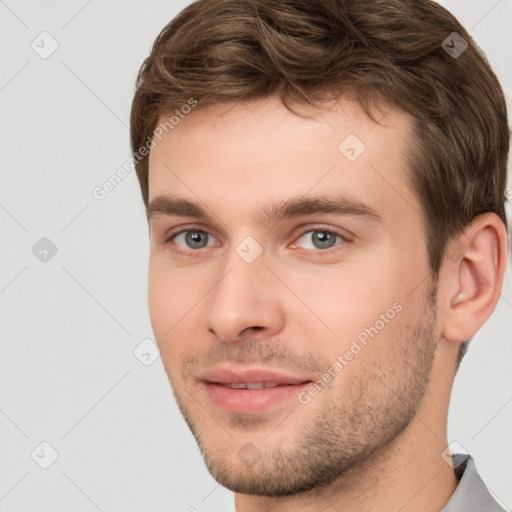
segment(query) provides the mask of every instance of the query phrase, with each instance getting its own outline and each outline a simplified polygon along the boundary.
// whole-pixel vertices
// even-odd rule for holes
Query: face
[[[370,459],[404,431],[414,417],[427,386],[437,339],[435,314],[420,204],[409,187],[406,145],[412,134],[412,122],[406,114],[391,110],[382,126],[369,119],[358,104],[345,98],[329,111],[307,111],[309,118],[295,116],[275,99],[198,108],[155,144],[149,155],[149,189],[151,236],[148,303],[153,330],[177,403],[199,446],[210,472],[222,485],[236,492],[270,496],[289,495],[330,483],[348,471]]]

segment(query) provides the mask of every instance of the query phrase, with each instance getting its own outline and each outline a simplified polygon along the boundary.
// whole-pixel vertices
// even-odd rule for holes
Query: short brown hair
[[[465,29],[446,9],[429,0],[198,0],[188,6],[161,31],[139,72],[131,113],[131,144],[144,203],[148,205],[148,155],[141,156],[141,149],[152,136],[161,115],[179,108],[193,99],[204,106],[225,101],[258,99],[276,94],[290,111],[290,102],[318,106],[322,101],[337,98],[343,93],[349,93],[359,100],[367,112],[380,98],[410,114],[414,120],[415,135],[409,147],[410,183],[421,203],[431,269],[437,277],[449,241],[458,234],[479,214],[493,212],[506,224],[505,205],[506,173],[509,137],[505,98],[497,77]],[[467,348],[467,341],[459,352],[459,363]]]

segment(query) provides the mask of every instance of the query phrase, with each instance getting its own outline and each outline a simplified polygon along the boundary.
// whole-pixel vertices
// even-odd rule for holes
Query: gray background
[[[146,281],[149,243],[141,196],[133,171],[103,200],[94,199],[92,190],[106,181],[129,157],[128,120],[136,73],[158,32],[189,2],[105,0],[56,1],[0,0],[1,32],[1,173],[0,210],[2,258],[0,285],[2,343],[0,347],[0,512],[176,511],[223,511],[233,509],[233,494],[217,484],[207,472],[194,441],[175,404],[160,359],[155,354],[146,302]],[[509,267],[502,298],[494,315],[473,341],[455,382],[449,421],[449,437],[473,455],[483,478],[504,507],[512,508],[512,281]],[[499,76],[512,107],[511,34],[512,0],[452,0],[441,2],[461,20],[481,46]],[[46,59],[39,54],[50,50],[54,40],[59,48]],[[59,456],[46,470],[41,467],[52,462],[52,448],[41,443],[49,443]]]

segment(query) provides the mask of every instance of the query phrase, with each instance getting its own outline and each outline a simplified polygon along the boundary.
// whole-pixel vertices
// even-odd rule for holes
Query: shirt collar
[[[476,512],[506,512],[505,509],[501,508],[492,496],[478,473],[473,459],[470,455],[458,454],[453,454],[453,461],[457,466],[454,470],[456,475],[459,480],[459,483],[454,493],[441,512],[461,512],[469,510]]]

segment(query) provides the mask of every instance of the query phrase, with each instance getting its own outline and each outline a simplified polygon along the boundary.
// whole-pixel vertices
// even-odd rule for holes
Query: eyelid
[[[351,233],[345,229],[338,227],[331,226],[319,223],[317,224],[312,223],[314,224],[309,224],[305,225],[300,229],[298,237],[300,237],[310,231],[323,231],[333,233],[338,235],[350,242],[356,236]]]
[[[349,234],[344,230],[319,224],[310,224],[302,227],[298,234],[294,236],[294,240],[293,245],[295,245],[297,240],[312,231],[322,231],[330,233],[340,237],[344,243],[349,243],[353,241],[353,235]],[[184,232],[191,231],[199,231],[203,232],[219,241],[220,237],[213,233],[211,228],[196,223],[194,224],[185,224],[169,230],[163,235],[163,243],[166,244],[171,243],[174,237]],[[325,249],[316,249],[320,252],[328,252],[328,250],[343,244],[339,243],[332,247]],[[189,249],[188,252],[198,252],[200,249]],[[314,252],[314,249],[305,249],[309,252]],[[185,250],[181,249],[181,253]]]
[[[186,225],[181,225],[175,228],[172,228],[164,233],[163,238],[164,243],[168,243],[172,241],[172,238],[184,232],[191,231],[199,231],[204,232],[218,240],[220,238],[216,234],[212,232],[211,228],[208,228],[199,224],[184,224]]]
[[[296,245],[296,242],[306,234],[310,232],[318,231],[330,233],[335,235],[341,238],[343,243],[349,243],[353,241],[353,235],[347,234],[345,230],[341,230],[341,228],[326,227],[325,225],[308,225],[301,230],[298,235],[295,236],[294,240],[293,245]],[[330,251],[328,250],[343,244],[339,243],[327,249],[317,249],[317,251],[324,252]],[[308,250],[308,252],[312,252],[314,250]]]

